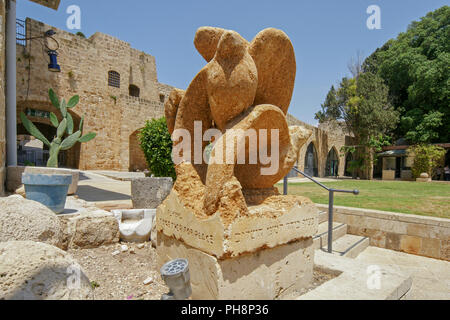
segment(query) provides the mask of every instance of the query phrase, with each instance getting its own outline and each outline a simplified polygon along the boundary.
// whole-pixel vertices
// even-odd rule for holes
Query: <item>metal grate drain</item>
[[[188,261],[185,259],[176,259],[165,264],[161,269],[161,274],[164,276],[171,276],[179,274],[185,272],[188,266]]]

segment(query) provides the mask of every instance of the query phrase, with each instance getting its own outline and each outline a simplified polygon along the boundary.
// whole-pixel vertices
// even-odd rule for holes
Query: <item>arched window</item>
[[[109,71],[108,74],[108,85],[112,87],[120,88],[120,75],[118,72],[114,71]]]
[[[160,94],[160,102],[163,103],[165,102],[165,95],[164,94]]]
[[[133,97],[140,97],[140,88],[134,85],[130,85],[129,88],[129,95]]]

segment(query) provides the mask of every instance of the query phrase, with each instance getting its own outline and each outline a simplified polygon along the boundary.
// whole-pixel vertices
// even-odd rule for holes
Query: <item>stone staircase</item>
[[[369,246],[370,240],[369,238],[365,237],[347,234],[347,225],[343,223],[333,222],[333,254],[350,258],[355,258],[364,250]],[[315,249],[320,250],[327,251],[328,235],[328,212],[321,211],[319,214],[319,223],[318,232],[313,239]]]

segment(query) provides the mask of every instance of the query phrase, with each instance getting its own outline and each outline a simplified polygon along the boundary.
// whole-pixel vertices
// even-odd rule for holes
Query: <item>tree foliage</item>
[[[421,173],[428,173],[431,178],[434,169],[444,164],[444,161],[446,150],[438,146],[421,144],[408,148],[408,154],[414,158],[414,163],[412,169],[412,173],[414,178],[418,178]]]
[[[419,21],[412,22],[406,32],[400,33],[396,39],[392,39],[366,59],[363,65],[363,72],[375,73],[383,79],[389,88],[389,96],[396,110],[400,112],[400,124],[395,132],[398,137],[404,137],[413,143],[424,143],[450,141],[450,109],[449,105],[450,89],[450,6],[444,6],[437,10],[429,13]]]
[[[316,114],[316,118],[321,122],[331,120],[345,121],[347,129],[355,136],[355,144],[359,147],[352,153],[354,157],[354,163],[360,163],[359,167],[363,170],[368,169],[373,161],[373,154],[381,149],[380,145],[385,145],[387,140],[386,136],[393,130],[398,122],[398,114],[393,108],[388,99],[388,89],[381,78],[377,75],[369,72],[359,74],[358,78],[343,78],[337,90],[332,86],[320,111]]]
[[[171,136],[168,130],[165,117],[158,119],[152,119],[151,121],[147,121],[145,127],[139,132],[138,137],[140,144],[145,156],[149,169],[154,176],[159,177],[172,177],[175,181],[176,177],[174,164],[172,160],[172,143]]]

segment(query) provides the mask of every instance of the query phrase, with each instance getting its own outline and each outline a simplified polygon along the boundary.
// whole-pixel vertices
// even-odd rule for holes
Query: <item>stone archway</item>
[[[141,129],[138,129],[130,135],[129,140],[129,170],[130,172],[139,171],[144,171],[148,169],[148,167],[144,153],[140,146],[139,140],[138,138],[138,134]]]
[[[312,142],[308,145],[305,157],[305,165],[304,167],[305,173],[309,175],[309,176],[318,177],[318,158],[317,151],[313,142]]]
[[[58,120],[61,121],[61,116],[50,103],[37,101],[28,101],[26,102],[19,102],[17,105],[17,137],[23,137],[30,136],[30,133],[26,130],[21,121],[19,116],[20,112],[24,112],[28,118],[42,133],[51,142],[56,134],[56,128],[51,124],[48,113],[53,112],[58,115]],[[81,143],[76,143],[71,149],[64,151],[60,151],[58,159],[58,167],[63,168],[78,169],[80,163]],[[39,157],[34,156],[31,158],[40,160],[36,165],[46,166],[49,155],[48,154],[48,147],[44,145],[39,149],[33,150],[30,152],[39,153]],[[74,123],[74,131],[79,129],[81,119],[75,112],[69,111]],[[28,155],[24,157],[24,154],[19,149],[18,160],[27,159]],[[24,165],[26,163],[18,163]],[[67,132],[64,136],[67,137]]]
[[[325,176],[333,176],[335,177],[339,175],[339,157],[337,151],[335,147],[332,147],[328,154],[325,167]]]

